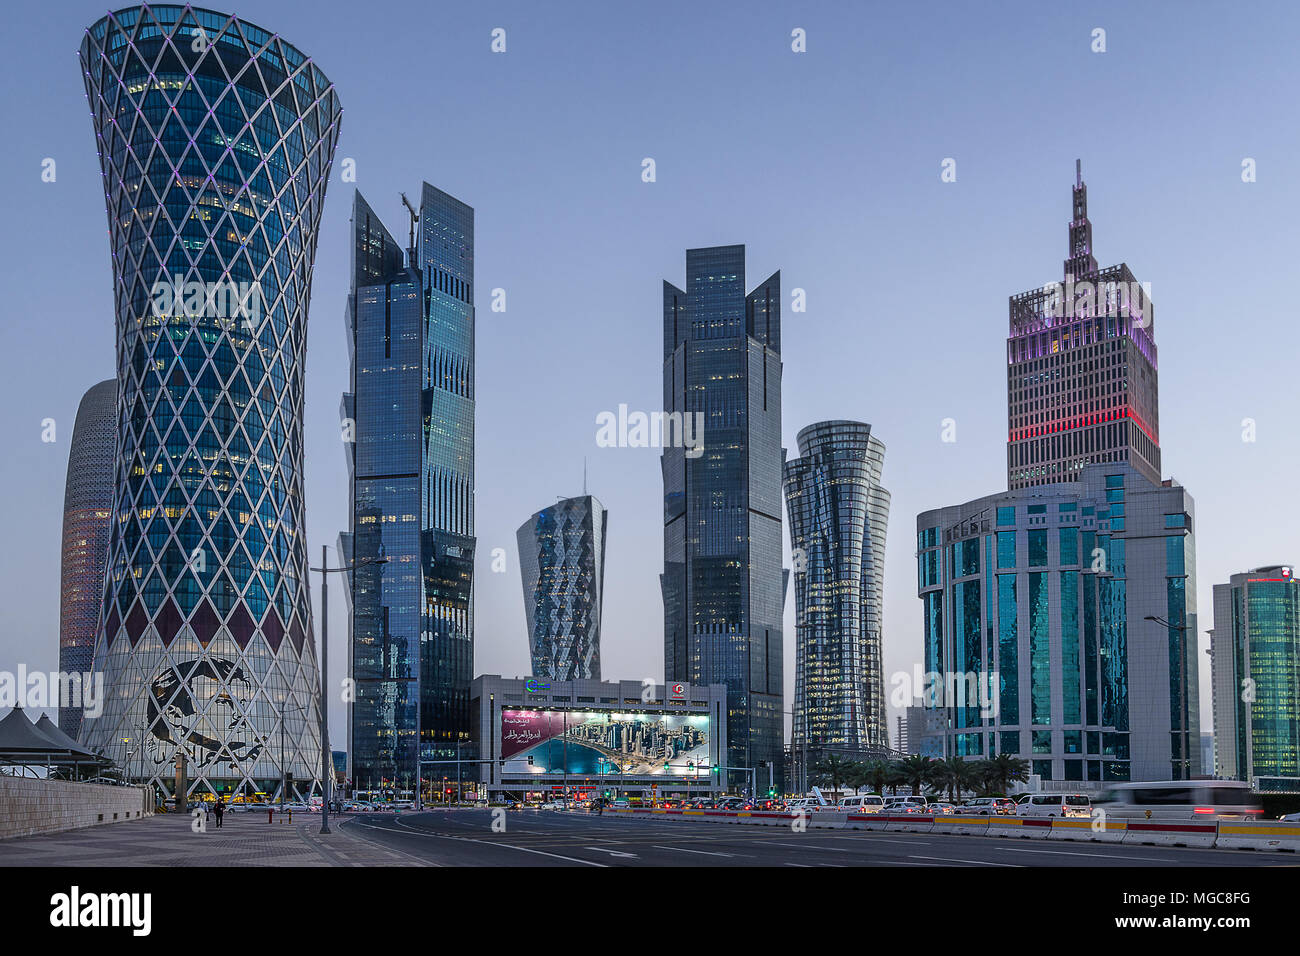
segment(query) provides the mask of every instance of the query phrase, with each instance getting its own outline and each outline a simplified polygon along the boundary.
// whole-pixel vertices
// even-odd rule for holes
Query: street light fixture
[[[389,562],[386,556],[371,558],[334,568],[328,567],[327,546],[322,545],[322,566],[309,569],[322,573],[321,622],[321,660],[320,725],[322,768],[322,819],[321,834],[329,834],[330,779],[333,771],[328,739],[328,654],[327,650],[328,628],[328,573],[352,572],[371,564],[383,564]]]
[[[1186,668],[1187,657],[1186,648],[1187,633],[1189,629],[1186,625],[1177,625],[1161,617],[1153,615],[1145,615],[1144,620],[1153,622],[1165,628],[1182,632],[1182,645],[1179,655],[1179,685],[1183,704],[1180,708],[1180,752],[1178,762],[1184,774],[1190,778],[1190,742],[1188,738],[1191,731],[1188,725],[1187,700],[1188,692]]]

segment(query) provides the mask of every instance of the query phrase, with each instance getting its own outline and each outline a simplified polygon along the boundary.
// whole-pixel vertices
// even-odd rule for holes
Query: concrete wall
[[[57,780],[15,777],[0,775],[0,839],[63,831],[140,818],[153,813],[153,794],[144,788],[108,786]]]

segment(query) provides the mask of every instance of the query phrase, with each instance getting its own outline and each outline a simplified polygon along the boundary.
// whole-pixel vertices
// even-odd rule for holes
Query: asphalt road
[[[1131,845],[898,832],[811,829],[797,833],[785,827],[684,822],[671,823],[581,812],[526,810],[505,811],[505,832],[492,832],[492,811],[463,809],[415,813],[358,815],[340,824],[354,835],[420,859],[433,866],[771,866],[794,867],[900,866],[981,866],[1002,867],[1065,866],[1156,867],[1295,866],[1298,859],[1294,854]]]

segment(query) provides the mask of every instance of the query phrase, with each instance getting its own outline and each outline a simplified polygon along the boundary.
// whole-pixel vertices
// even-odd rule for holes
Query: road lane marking
[[[1020,868],[1018,864],[1000,863],[990,861],[961,859],[915,855],[909,855],[909,859],[932,860],[954,863],[961,863],[976,866],[995,866]]]
[[[1076,850],[1072,851],[1031,849],[1027,848],[1003,847],[1002,849],[1007,852],[1034,853],[1057,855],[1082,856],[1123,860],[1138,860],[1163,863],[1173,862],[1163,858],[1153,858],[1140,856],[1120,855],[1085,852]]]
[[[588,846],[584,849],[600,852],[604,852],[616,857],[625,858],[637,858],[637,854],[601,847],[593,846]]]
[[[414,834],[436,839],[449,839],[466,842],[472,842],[485,845],[512,849],[590,866],[606,868],[606,864],[595,861],[585,860],[499,842],[481,840],[468,837],[456,837],[427,833],[405,825],[402,821],[397,820],[397,825]]]
[[[707,851],[703,851],[671,846],[654,845],[654,848],[705,855],[731,858],[737,854],[722,853]]]

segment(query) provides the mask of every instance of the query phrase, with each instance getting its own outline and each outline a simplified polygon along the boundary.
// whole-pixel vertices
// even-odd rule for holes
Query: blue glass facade
[[[604,587],[604,563],[608,513],[594,496],[585,495],[563,500],[534,514],[517,532],[521,578],[533,676],[553,681],[600,680],[600,636]]]
[[[778,271],[746,295],[743,245],[688,250],[686,291],[664,282],[664,411],[703,416],[703,455],[689,457],[683,447],[665,447],[661,461],[664,484],[664,573],[660,579],[665,609],[665,673],[667,682],[722,683],[728,687],[728,767],[773,767],[775,784],[782,787],[783,728],[782,625],[785,579],[781,566],[781,438],[780,277]],[[736,773],[732,784],[739,785],[744,775]]]
[[[1232,576],[1228,583],[1214,586],[1215,625],[1211,644],[1213,666],[1215,770],[1219,776],[1248,781],[1261,791],[1300,793],[1300,586],[1290,565],[1272,565]]]
[[[1131,467],[1085,467],[1076,482],[1030,487],[919,515],[917,524],[926,670],[938,673],[943,685],[989,687],[997,707],[982,708],[970,697],[934,701],[951,723],[946,753],[1008,752],[1029,760],[1044,779],[1100,784],[1106,780],[1185,779],[1199,772],[1199,754],[1186,751],[1187,729],[1198,726],[1197,663],[1183,632],[1145,619],[1160,615],[1195,634],[1194,555],[1190,496],[1175,484],[1153,486]],[[977,627],[980,591],[995,596],[985,609],[985,638]],[[995,567],[978,567],[973,555],[996,555]],[[1167,531],[1163,516],[1177,513],[1184,523]],[[938,562],[938,578],[926,569]]]
[[[341,115],[336,91],[317,65],[279,36],[228,15],[178,6],[139,7],[112,13],[90,27],[81,46],[81,62],[104,176],[117,317],[118,433],[113,526],[95,664],[107,674],[108,698],[103,716],[87,724],[84,740],[127,768],[127,774],[170,791],[173,759],[182,748],[192,756],[191,791],[278,790],[282,772],[304,791],[321,773],[318,676],[307,591],[302,462],[303,361],[315,246]],[[244,310],[217,304],[217,294],[238,284]],[[186,288],[185,306],[159,298],[159,288]]]
[[[803,557],[794,567],[796,610],[796,670],[791,753],[801,760],[806,747],[811,763],[819,749],[826,746],[861,753],[881,752],[889,746],[881,650],[884,554],[890,496],[880,483],[885,448],[866,423],[828,420],[806,427],[798,433],[800,456],[785,463],[784,486],[793,551]]]
[[[415,246],[404,253],[361,194],[355,195],[352,220],[353,282],[346,315],[352,358],[351,390],[343,399],[344,425],[353,429],[348,458],[351,487],[350,527],[339,543],[344,560],[361,564],[383,556],[388,562],[368,564],[350,575],[350,675],[355,681],[355,699],[349,706],[349,757],[354,785],[369,788],[391,783],[413,786],[419,760],[467,758],[470,724],[468,691],[473,669],[474,407],[473,209],[426,182],[413,226]]]

